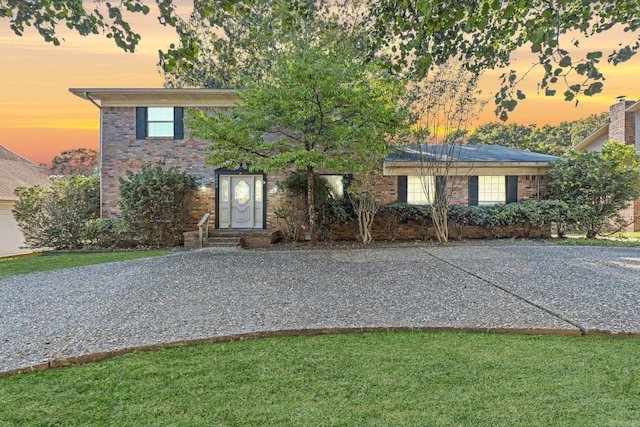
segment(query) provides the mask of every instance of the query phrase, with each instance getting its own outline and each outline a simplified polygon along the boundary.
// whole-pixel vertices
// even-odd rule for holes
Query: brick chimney
[[[617,102],[610,107],[609,139],[616,142],[623,142],[629,145],[635,145],[635,118],[633,113],[628,113],[626,110],[636,102],[625,100],[625,96],[620,96],[616,98]]]

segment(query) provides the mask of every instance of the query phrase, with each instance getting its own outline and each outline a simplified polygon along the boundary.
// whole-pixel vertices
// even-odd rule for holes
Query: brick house
[[[601,149],[604,144],[609,141],[619,142],[634,146],[639,153],[640,151],[640,101],[635,101],[627,100],[622,96],[617,98],[617,102],[610,106],[609,113],[610,113],[609,122],[605,124],[572,148],[572,150],[577,152],[588,151],[597,151]],[[632,224],[628,228],[629,231],[640,231],[640,200],[636,200],[622,213],[623,217]]]
[[[104,219],[118,216],[119,178],[125,176],[126,170],[139,171],[142,165],[162,161],[168,166],[176,166],[194,176],[200,185],[198,211],[194,213],[194,225],[204,213],[212,213],[209,225],[216,229],[276,229],[278,225],[273,208],[276,187],[285,179],[287,173],[261,174],[242,169],[228,170],[206,165],[207,148],[211,143],[192,137],[183,125],[184,112],[189,108],[224,112],[238,101],[232,90],[218,89],[70,89],[71,93],[91,102],[100,109],[100,145],[101,213]],[[453,175],[447,181],[448,185],[455,186],[454,204],[486,204],[505,203],[541,198],[544,193],[544,176],[556,157],[497,146],[467,147],[460,152]],[[384,204],[396,201],[418,204],[425,203],[418,190],[420,183],[419,161],[410,147],[387,156],[377,187],[379,200]],[[346,181],[343,175],[324,174],[336,194],[343,194]]]

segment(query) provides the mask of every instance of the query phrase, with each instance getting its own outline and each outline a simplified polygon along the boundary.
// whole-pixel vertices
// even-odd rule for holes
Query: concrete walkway
[[[453,328],[491,330],[503,329],[589,333],[604,331],[615,333],[640,333],[640,248],[563,247],[537,244],[523,245],[496,244],[475,246],[415,247],[358,250],[264,251],[208,249],[154,258],[18,276],[0,281],[0,373],[71,357],[171,342],[267,331],[334,328]]]

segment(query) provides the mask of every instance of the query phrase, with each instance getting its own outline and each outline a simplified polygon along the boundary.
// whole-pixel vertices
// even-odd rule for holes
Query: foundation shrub
[[[448,207],[448,219],[449,225],[453,234],[456,239],[461,240],[465,227],[474,226],[483,226],[487,220],[488,213],[486,209],[477,206],[457,205],[453,205]]]
[[[83,176],[79,174],[55,179],[51,188],[47,189],[40,186],[16,188],[15,193],[19,198],[12,210],[15,218],[25,237],[25,241],[30,248],[38,248],[47,247],[59,249],[73,249],[82,247],[84,243],[83,230],[87,222],[99,217],[100,207],[100,178],[96,175]]]
[[[154,165],[145,165],[137,175],[131,171],[126,171],[127,179],[120,178],[120,206],[124,220],[135,241],[141,245],[159,247],[182,246],[183,232],[190,226],[189,222],[197,188],[195,178],[181,171],[175,167],[166,168],[162,162]]]
[[[129,230],[125,221],[121,218],[106,218],[90,220],[86,223],[83,232],[85,242],[85,246],[103,248],[130,247],[135,246],[135,242]]]

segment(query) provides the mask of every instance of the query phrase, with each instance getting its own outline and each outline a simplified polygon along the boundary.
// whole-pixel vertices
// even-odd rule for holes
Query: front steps
[[[282,239],[282,234],[280,230],[276,229],[210,229],[208,238],[203,238],[202,247],[199,242],[199,233],[197,230],[184,233],[185,248],[190,249],[197,249],[203,247],[261,247],[268,246]]]

